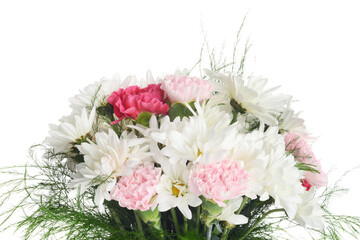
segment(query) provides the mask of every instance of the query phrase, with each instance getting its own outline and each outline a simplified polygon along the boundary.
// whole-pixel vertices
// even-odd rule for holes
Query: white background
[[[318,138],[314,146],[314,151],[327,171],[334,169],[334,174],[329,176],[331,182],[344,171],[360,165],[359,148],[360,60],[360,13],[356,1],[250,1],[129,1],[125,4],[120,1],[0,1],[0,8],[0,142],[0,167],[27,162],[27,150],[30,145],[41,142],[47,134],[49,123],[56,123],[61,116],[69,113],[68,98],[76,94],[80,89],[104,76],[109,77],[118,72],[123,78],[133,73],[142,78],[148,68],[157,76],[172,72],[178,68],[190,68],[198,59],[203,40],[202,22],[210,44],[220,50],[224,42],[230,53],[238,29],[244,16],[248,13],[243,40],[249,38],[253,45],[247,64],[249,72],[268,77],[271,86],[282,84],[281,92],[293,95],[299,101],[294,105],[296,109],[303,112],[302,117],[306,119],[306,124]],[[336,201],[333,207],[334,212],[347,214],[360,215],[358,200],[359,192],[359,169],[349,176],[343,183],[352,189],[350,194]],[[20,239],[19,235],[9,231],[0,234],[0,239]]]

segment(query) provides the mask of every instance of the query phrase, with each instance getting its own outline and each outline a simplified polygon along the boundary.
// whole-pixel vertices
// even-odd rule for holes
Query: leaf
[[[149,122],[152,115],[151,113],[147,112],[142,112],[137,116],[136,121],[137,123],[141,124],[146,127],[149,127]]]
[[[114,109],[112,105],[108,103],[107,104],[97,107],[96,111],[98,115],[102,116],[106,118],[111,122],[115,120],[114,117]]]
[[[171,103],[168,113],[171,121],[173,121],[176,117],[180,117],[180,119],[184,119],[182,118],[185,117],[193,116],[192,112],[189,109],[184,103],[176,102],[172,104]],[[188,103],[193,110],[195,110],[194,101]]]

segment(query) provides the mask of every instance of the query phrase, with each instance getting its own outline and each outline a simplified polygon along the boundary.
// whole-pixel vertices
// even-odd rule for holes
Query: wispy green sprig
[[[207,56],[208,63],[206,64],[210,70],[218,72],[229,72],[237,75],[243,77],[245,70],[245,65],[248,54],[250,49],[252,45],[249,39],[244,40],[244,47],[242,48],[239,47],[242,42],[242,35],[246,21],[246,15],[242,21],[236,35],[234,43],[232,47],[231,60],[227,60],[225,52],[226,49],[224,43],[219,53],[216,49],[211,46],[207,38],[207,34],[202,23],[202,27],[203,41],[204,42],[200,52],[200,58],[197,63],[199,66],[200,76],[205,77],[202,72],[202,68],[204,59],[204,54],[208,55]]]
[[[294,165],[299,169],[299,170],[311,172],[320,173],[316,168],[317,168],[317,166],[313,164],[298,162]]]
[[[52,237],[71,239],[136,239],[136,234],[129,231],[122,231],[113,223],[109,212],[100,213],[93,201],[94,191],[90,189],[77,199],[73,199],[69,198],[69,191],[68,184],[70,180],[71,172],[62,162],[62,158],[57,155],[52,155],[50,150],[39,146],[30,149],[30,156],[33,160],[33,163],[23,166],[10,167],[6,169],[1,169],[2,172],[11,175],[11,179],[1,184],[11,186],[8,190],[0,196],[0,201],[2,205],[11,201],[14,205],[0,215],[2,219],[0,227],[4,230],[15,226],[17,230],[22,229],[23,233],[24,239],[30,239],[35,236],[41,239],[47,239],[51,236]],[[35,158],[34,152],[35,148],[39,150],[40,147],[46,157],[39,160]],[[20,220],[16,222],[11,222],[11,217],[17,212],[21,213],[24,217]]]

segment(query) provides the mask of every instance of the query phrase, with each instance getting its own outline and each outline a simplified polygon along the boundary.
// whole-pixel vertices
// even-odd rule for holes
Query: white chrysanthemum
[[[158,210],[161,212],[167,211],[173,208],[177,207],[180,211],[186,218],[190,219],[192,218],[192,214],[189,206],[195,207],[199,206],[202,202],[200,198],[191,192],[188,186],[189,173],[189,169],[185,165],[181,164],[171,164],[167,161],[163,161],[161,164],[164,173],[161,177],[160,184],[156,188],[158,195],[156,200],[158,204]]]
[[[80,192],[84,192],[89,186],[98,186],[95,195],[95,202],[102,210],[103,208],[102,204],[105,199],[110,200],[109,192],[116,183],[117,177],[130,174],[135,167],[148,161],[152,161],[150,156],[148,144],[144,144],[146,140],[142,138],[137,138],[134,132],[127,134],[127,132],[123,132],[120,138],[117,135],[112,129],[109,129],[109,133],[102,132],[95,134],[96,143],[90,141],[90,143],[82,143],[78,148],[80,152],[84,155],[84,163],[77,164],[77,173],[74,177],[71,186],[76,188],[80,187]]]
[[[285,148],[286,142],[285,144],[285,139],[283,135],[279,134],[279,130],[278,127],[270,127],[264,132],[260,131],[262,130],[257,131],[260,136],[264,139],[264,144],[263,148],[267,154],[270,154],[273,150],[277,150],[282,151],[282,152],[285,156],[286,153]]]
[[[261,200],[266,200],[269,195],[274,198],[276,207],[280,206],[284,208],[289,218],[289,219],[293,219],[297,211],[297,206],[302,200],[300,196],[305,190],[300,181],[303,177],[301,172],[295,167],[295,163],[294,159],[291,155],[287,156],[284,153],[282,149],[274,149],[269,156],[269,160],[268,164],[266,168],[265,187],[266,192],[261,198]]]
[[[88,137],[92,135],[92,129],[94,121],[95,115],[95,108],[93,108],[89,117],[87,111],[84,107],[80,115],[76,115],[66,121],[61,122],[59,125],[50,124],[50,129],[49,134],[50,136],[45,138],[44,143],[54,148],[55,153],[64,152],[69,152],[73,145],[84,140]]]
[[[265,193],[261,196],[261,200],[265,200],[268,199],[269,195],[274,198],[276,207],[281,206],[286,210],[286,212],[290,219],[294,218],[297,209],[297,205],[302,201],[300,196],[305,190],[300,181],[303,177],[304,173],[295,166],[295,161],[292,155],[287,156],[285,149],[285,143],[284,136],[278,133],[278,127],[271,127],[264,133],[258,132],[263,135],[264,143],[263,148],[268,158],[266,169],[265,184]]]
[[[231,119],[231,115],[225,112],[221,114],[213,114],[214,118],[209,123],[204,115],[204,109],[200,106],[198,102],[194,102],[198,113],[193,112],[194,116],[188,117],[189,118],[184,117],[175,130],[170,130],[167,134],[167,138],[165,144],[166,146],[161,150],[162,154],[168,157],[170,162],[174,164],[181,161],[184,165],[188,161],[197,162],[204,156],[212,156],[210,159],[209,157],[203,158],[210,161],[213,159],[221,160],[233,146],[237,131],[239,127],[237,124],[230,125]],[[214,120],[218,117],[217,121]]]
[[[139,131],[144,137],[148,138],[151,146],[156,145],[157,147],[157,143],[160,143],[164,145],[168,142],[168,136],[170,132],[176,131],[181,133],[184,127],[186,127],[189,121],[187,117],[181,121],[179,117],[175,118],[171,123],[169,116],[166,116],[160,119],[159,124],[157,118],[154,114],[150,119],[148,128],[140,124],[135,125],[137,126],[128,125],[129,128],[133,128]],[[211,129],[216,128],[216,130],[220,131],[228,127],[232,119],[232,115],[227,113],[231,111],[230,106],[226,106],[226,102],[225,104],[222,98],[218,96],[214,96],[207,101],[207,103],[203,102],[202,106],[196,103],[198,113],[196,114],[195,118],[201,115],[202,122],[206,124],[207,129]],[[245,125],[244,120],[239,118],[239,122],[237,125],[239,129]],[[189,125],[187,128],[191,128]],[[234,133],[236,132],[234,129]]]
[[[305,190],[300,181],[303,177],[304,172],[300,171],[295,165],[295,161],[292,155],[287,156],[285,149],[285,144],[284,135],[278,134],[279,130],[278,127],[271,127],[264,132],[257,131],[263,136],[264,142],[263,148],[268,158],[266,169],[265,184],[265,193],[261,196],[261,200],[265,200],[268,199],[269,195],[274,198],[276,207],[280,206],[284,208],[289,218],[293,219],[297,210],[297,206],[301,201],[301,195]]]
[[[77,114],[82,109],[86,107],[90,107],[92,106],[97,107],[101,105],[104,100],[106,100],[106,97],[110,95],[114,91],[118,90],[119,88],[123,88],[128,86],[135,81],[135,76],[130,76],[123,80],[121,80],[119,74],[115,74],[111,80],[104,78],[99,81],[94,83],[87,86],[82,90],[80,90],[80,93],[69,99],[70,103],[70,107],[73,109],[72,115]]]
[[[278,87],[269,89],[265,89],[265,85],[267,84],[267,79],[258,77],[249,79],[247,83],[241,78],[232,74],[225,75],[205,69],[205,73],[212,79],[214,80],[214,91],[224,94],[230,98],[233,103],[243,110],[258,117],[263,122],[271,126],[279,124],[277,120],[274,116],[283,111],[290,100],[289,96],[279,94],[275,95],[273,93]]]
[[[134,85],[137,81],[136,77],[132,75],[129,76],[122,80],[118,74],[116,74],[110,79],[104,79],[102,82],[99,94],[99,99],[102,100],[106,100],[107,97],[112,94],[112,92],[116,91],[121,88],[125,88],[131,85]]]
[[[149,127],[146,127],[140,124],[134,125],[129,125],[126,127],[132,128],[137,130],[144,136],[154,141],[164,144],[167,138],[167,134],[169,131],[177,129],[177,124],[181,123],[180,122],[180,118],[179,117],[175,118],[171,123],[169,116],[164,116],[164,117],[160,119],[160,126],[158,123],[157,117],[153,114],[149,121]]]
[[[207,104],[203,103],[202,107],[197,110],[199,111],[203,111],[202,115],[204,115],[205,120],[209,128],[212,128],[216,126],[219,130],[223,129],[230,125],[231,122],[233,117],[232,112],[232,108],[224,95],[216,94],[211,97],[206,103]],[[244,119],[239,117],[237,120],[237,124],[243,127],[244,125]]]
[[[131,75],[126,78],[122,80],[118,74],[116,74],[110,79],[104,78],[97,82],[89,85],[82,90],[80,90],[80,93],[73,97],[69,99],[70,103],[70,107],[74,110],[73,111],[72,115],[80,113],[78,112],[85,107],[93,106],[97,107],[105,103],[107,98],[112,92],[116,91],[121,88],[125,88],[132,85],[137,85],[141,87],[145,87],[151,83],[156,83],[150,71],[147,71],[145,80],[139,80],[134,76]]]
[[[294,221],[298,222],[301,226],[306,227],[313,227],[317,228],[322,229],[325,227],[325,221],[323,217],[324,213],[324,212],[317,202],[320,200],[316,197],[314,197],[315,193],[315,189],[311,188],[310,190],[305,192],[302,196],[302,201],[298,206]]]
[[[179,117],[175,118],[171,123],[169,116],[164,116],[164,117],[160,119],[160,126],[158,123],[157,117],[153,114],[149,121],[149,127],[146,127],[140,124],[134,125],[128,125],[127,127],[135,129],[141,133],[148,141],[150,146],[150,152],[154,153],[154,157],[155,161],[159,163],[163,157],[158,146],[158,143],[165,144],[167,137],[167,133],[173,130],[177,129],[177,124],[181,123],[180,122],[180,118]]]
[[[237,214],[233,213],[238,210],[243,200],[242,196],[238,198],[230,200],[229,201],[226,206],[226,207],[223,208],[222,213],[216,218],[221,221],[225,221],[229,223],[230,224],[238,225],[245,224],[248,222],[248,218],[243,215],[239,214]]]
[[[308,135],[304,123],[304,119],[298,117],[298,114],[294,114],[294,111],[291,109],[285,109],[280,116],[279,121],[279,129],[282,131],[287,131],[294,132],[301,136],[305,137]]]
[[[264,142],[262,135],[258,131],[254,131],[254,132],[246,134],[238,134],[236,137],[234,146],[230,153],[229,158],[236,161],[242,161],[244,165],[244,169],[248,172],[248,190],[246,196],[251,197],[249,198],[254,199],[259,195],[263,195],[264,191],[266,171],[267,161],[268,163],[268,157],[265,152],[263,148]]]
[[[284,137],[278,133],[278,127],[270,127],[266,132],[256,131],[246,134],[238,134],[234,148],[231,152],[230,159],[244,162],[244,168],[248,173],[248,178],[249,190],[245,195],[253,199],[257,196],[261,196],[261,200],[267,200],[270,196],[274,198],[276,207],[281,206],[285,209],[290,219],[294,217],[297,207],[301,200],[300,196],[304,191],[300,181],[303,177],[303,173],[296,168],[293,156],[286,156]]]
[[[91,106],[94,101],[98,102],[99,100],[96,101],[96,97],[101,86],[101,81],[98,81],[94,83],[87,86],[82,90],[79,90],[79,93],[73,97],[69,99],[70,103],[70,107],[73,109],[72,115],[76,115],[77,114],[85,108]],[[94,104],[95,107],[99,104]]]

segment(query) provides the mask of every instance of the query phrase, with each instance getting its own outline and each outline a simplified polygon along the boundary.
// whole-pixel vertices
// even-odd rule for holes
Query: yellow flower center
[[[180,191],[177,187],[173,185],[172,188],[172,192],[177,198],[178,196],[180,192]]]
[[[203,154],[200,150],[199,148],[198,150],[197,157],[198,157]]]
[[[172,185],[172,192],[177,198],[179,196],[180,192],[179,185],[180,187],[185,185],[183,184],[179,183],[181,184]]]

